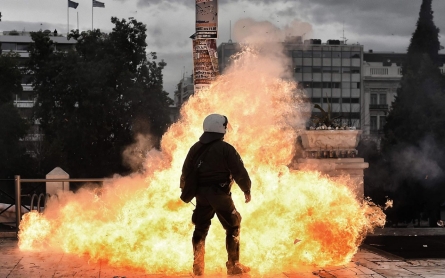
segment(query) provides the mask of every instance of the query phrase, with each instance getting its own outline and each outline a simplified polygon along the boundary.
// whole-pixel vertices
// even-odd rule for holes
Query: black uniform
[[[226,247],[228,254],[228,262],[239,262],[239,240],[241,217],[240,213],[236,209],[231,196],[231,187],[234,180],[245,194],[250,194],[251,181],[240,156],[233,146],[227,143],[222,140],[223,134],[219,138],[210,142],[201,136],[199,143],[195,143],[191,148],[187,156],[182,169],[181,183],[188,172],[193,167],[193,163],[192,159],[197,150],[207,144],[211,144],[202,160],[202,164],[199,168],[198,175],[199,185],[196,200],[197,204],[192,216],[192,221],[195,225],[195,229],[192,240],[195,255],[194,268],[199,267],[204,268],[204,251],[205,239],[208,233],[212,218],[216,214],[219,220],[226,231]]]

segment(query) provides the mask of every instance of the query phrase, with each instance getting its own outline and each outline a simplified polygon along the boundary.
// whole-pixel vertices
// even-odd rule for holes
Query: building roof
[[[13,43],[32,43],[33,41],[30,35],[0,35],[0,43],[4,43],[8,42]],[[66,37],[62,36],[50,36],[50,38],[53,42],[63,44],[74,44],[78,42],[73,38],[69,40]]]
[[[397,63],[397,66],[401,66],[407,54],[407,53],[384,52],[383,52],[364,52],[363,55],[363,60],[367,62],[379,62],[390,65],[393,63]],[[439,58],[443,65],[444,63],[445,65],[445,54],[439,54]]]

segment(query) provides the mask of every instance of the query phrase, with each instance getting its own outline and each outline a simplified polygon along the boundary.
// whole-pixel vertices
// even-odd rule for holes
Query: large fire
[[[75,193],[61,193],[58,198],[51,198],[43,215],[34,211],[24,215],[19,232],[19,246],[21,250],[52,250],[81,255],[86,254],[93,260],[106,260],[109,264],[144,269],[150,273],[190,273],[193,260],[191,238],[194,227],[191,222],[193,204],[185,204],[180,201],[179,179],[183,161],[190,147],[202,133],[202,120],[210,113],[220,113],[227,116],[232,128],[224,139],[238,150],[252,179],[252,201],[245,205],[242,193],[235,184],[233,191],[234,201],[243,218],[241,226],[241,262],[252,267],[253,274],[262,275],[291,271],[301,265],[323,266],[330,265],[341,265],[349,262],[366,234],[376,226],[384,224],[385,216],[379,208],[368,203],[358,201],[347,185],[349,181],[348,177],[333,180],[317,172],[292,170],[288,167],[295,153],[299,125],[305,120],[296,108],[303,103],[294,82],[285,79],[285,73],[276,56],[263,57],[254,51],[245,50],[233,63],[230,69],[206,90],[192,96],[181,110],[181,119],[170,127],[162,140],[162,151],[151,150],[148,154],[144,173],[110,179],[99,191],[85,188]],[[218,220],[214,219],[206,244],[206,273],[220,273],[224,271],[227,255],[225,251],[225,233]]]

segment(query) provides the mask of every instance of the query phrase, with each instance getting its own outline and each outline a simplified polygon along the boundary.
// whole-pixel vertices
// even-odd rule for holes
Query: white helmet
[[[209,114],[204,120],[203,124],[203,128],[204,132],[212,132],[225,134],[228,122],[227,117],[219,114]]]

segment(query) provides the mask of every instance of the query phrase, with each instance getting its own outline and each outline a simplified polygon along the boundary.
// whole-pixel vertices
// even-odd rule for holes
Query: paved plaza
[[[114,278],[131,277],[194,277],[190,272],[171,276],[153,273],[149,273],[110,266],[102,262],[94,263],[89,261],[87,257],[79,257],[75,255],[48,253],[21,252],[18,248],[16,239],[6,238],[0,238],[0,277],[96,277],[110,277]],[[276,277],[324,277],[328,278],[343,277],[359,277],[363,278],[380,277],[429,277],[434,278],[445,277],[445,259],[406,260],[377,249],[371,246],[363,245],[348,265],[334,267],[314,268],[302,267],[299,271],[291,273],[280,273],[270,276],[264,276],[269,278]],[[223,273],[219,275],[207,275],[203,277],[227,277]],[[252,274],[243,277],[257,277]]]

